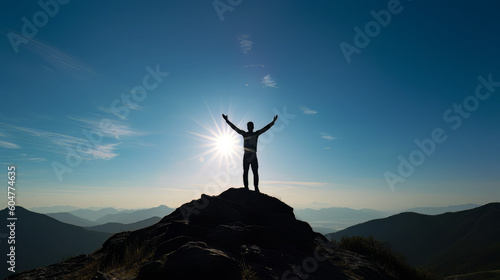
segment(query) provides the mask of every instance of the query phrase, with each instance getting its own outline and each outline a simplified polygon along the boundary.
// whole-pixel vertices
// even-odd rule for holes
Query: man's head
[[[254,126],[253,121],[252,123],[251,121],[247,123],[247,128],[249,132],[253,132]]]

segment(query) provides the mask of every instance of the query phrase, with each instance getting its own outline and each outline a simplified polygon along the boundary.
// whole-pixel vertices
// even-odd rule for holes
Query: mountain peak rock
[[[201,279],[275,279],[396,279],[386,273],[368,258],[355,253],[338,248],[327,240],[323,235],[313,232],[308,223],[296,219],[292,208],[278,199],[267,195],[244,189],[231,188],[216,196],[203,195],[200,199],[194,200],[183,205],[154,225],[135,231],[116,234],[107,240],[100,249],[84,257],[77,257],[86,264],[71,259],[44,270],[46,278],[55,277],[62,279],[82,278],[89,279]],[[11,276],[7,279],[32,279],[36,270]],[[73,264],[76,269],[68,269]]]

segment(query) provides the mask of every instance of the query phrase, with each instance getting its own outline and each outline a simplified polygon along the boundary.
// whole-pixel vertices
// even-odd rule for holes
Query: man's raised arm
[[[223,119],[224,119],[229,126],[239,134],[243,135],[244,131],[235,126],[234,124],[229,121],[227,115],[222,114]]]
[[[261,134],[265,132],[271,128],[275,123],[278,118],[278,115],[276,115],[273,120],[272,122],[271,122],[267,125],[261,129],[256,132],[256,133],[260,135]]]

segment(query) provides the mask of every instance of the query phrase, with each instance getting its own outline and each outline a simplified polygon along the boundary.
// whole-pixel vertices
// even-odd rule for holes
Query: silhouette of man
[[[274,118],[273,121],[258,131],[254,131],[254,125],[252,121],[247,123],[248,132],[243,131],[237,127],[229,121],[227,115],[222,114],[223,118],[229,126],[239,134],[243,136],[244,140],[244,146],[243,169],[243,180],[245,188],[248,190],[248,175],[249,167],[251,166],[254,177],[254,186],[256,192],[260,192],[258,187],[259,179],[258,171],[257,148],[257,141],[259,136],[268,130],[273,126],[279,116],[277,114]]]

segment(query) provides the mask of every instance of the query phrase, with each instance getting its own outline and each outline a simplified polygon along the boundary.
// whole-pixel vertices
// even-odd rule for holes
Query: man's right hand
[[[228,119],[227,115],[222,114],[223,119],[227,121]]]

